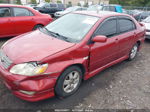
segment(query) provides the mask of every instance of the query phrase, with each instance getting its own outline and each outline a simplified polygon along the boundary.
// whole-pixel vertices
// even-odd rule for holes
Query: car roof
[[[100,12],[94,11],[77,11],[73,13],[83,14],[87,15],[94,16],[102,18],[103,17],[116,16],[129,16],[129,15],[121,13],[114,12],[108,11],[98,11]]]
[[[120,6],[122,5],[114,4],[111,4],[107,5],[102,5],[105,6]]]

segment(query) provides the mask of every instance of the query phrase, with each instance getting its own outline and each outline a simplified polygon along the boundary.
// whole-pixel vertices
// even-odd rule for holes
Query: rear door
[[[14,30],[12,29],[14,29],[12,21],[12,12],[10,7],[0,7],[0,37],[13,36],[14,34]]]
[[[120,58],[126,55],[128,55],[128,54],[130,50],[134,44],[136,33],[136,26],[134,22],[135,21],[131,21],[133,20],[127,17],[120,17],[119,19],[118,17],[119,32],[118,38],[119,40],[119,53],[118,58]]]
[[[14,7],[13,10],[14,17],[13,18],[13,22],[15,27],[14,30],[15,28],[15,33],[18,34],[26,33],[27,32],[32,31],[36,22],[35,19],[34,14],[32,12],[25,8]]]

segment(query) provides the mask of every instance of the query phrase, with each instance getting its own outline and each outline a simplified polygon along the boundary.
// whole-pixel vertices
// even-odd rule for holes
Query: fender
[[[48,57],[42,60],[41,61],[41,62],[46,63],[50,64],[49,65],[49,66],[46,72],[44,73],[49,73],[53,72],[51,73],[59,72],[59,74],[57,74],[57,76],[54,74],[55,75],[54,77],[59,77],[59,76],[64,70],[70,66],[77,64],[80,64],[84,66],[86,74],[88,71],[89,57],[88,59],[89,55],[89,47],[88,45],[86,46],[73,46],[73,47],[60,52],[54,55]],[[53,74],[50,75],[53,76]]]

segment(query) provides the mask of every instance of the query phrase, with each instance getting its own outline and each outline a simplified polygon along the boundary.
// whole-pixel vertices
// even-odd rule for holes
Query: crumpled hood
[[[75,45],[74,43],[65,42],[65,41],[55,38],[43,33],[38,30],[33,32],[32,32],[25,35],[20,36],[19,38],[13,39],[9,41],[8,42],[3,48],[3,52],[15,63],[20,63],[32,61],[39,61],[46,57],[54,54],[71,47]]]

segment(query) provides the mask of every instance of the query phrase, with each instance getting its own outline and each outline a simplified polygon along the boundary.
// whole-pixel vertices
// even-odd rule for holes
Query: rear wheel
[[[41,24],[34,26],[33,31],[43,27],[43,25],[39,25]]]
[[[138,51],[139,45],[136,43],[132,48],[129,55],[129,59],[127,60],[133,60],[136,56]]]
[[[66,97],[71,95],[77,91],[82,81],[82,78],[83,74],[80,68],[76,66],[71,66],[73,67],[70,67],[63,72],[59,78],[55,87],[55,92],[58,97]]]

